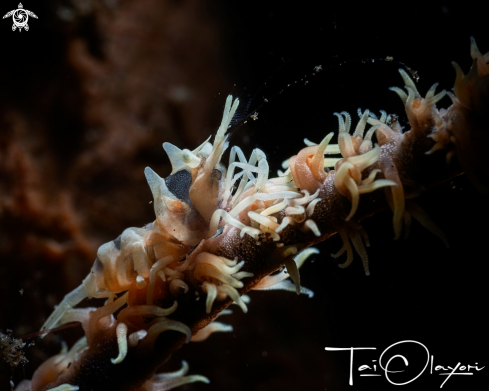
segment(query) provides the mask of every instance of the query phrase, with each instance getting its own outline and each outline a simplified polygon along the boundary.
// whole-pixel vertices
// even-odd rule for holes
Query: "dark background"
[[[167,140],[181,147],[194,148],[218,127],[226,94],[238,95],[249,112],[259,111],[258,119],[237,128],[230,143],[242,146],[247,156],[255,146],[266,152],[273,170],[302,147],[304,136],[317,142],[338,126],[333,112],[349,111],[355,119],[357,107],[399,114],[403,125],[407,124],[400,99],[387,87],[404,85],[396,69],[406,64],[420,75],[418,88],[423,95],[435,81],[449,91],[456,75],[449,62],[457,61],[466,72],[470,65],[469,37],[474,35],[483,53],[489,50],[486,14],[469,2],[428,4],[398,3],[383,8],[368,4],[312,2],[223,2],[129,0],[97,2],[62,1],[22,3],[40,18],[29,20],[30,31],[11,32],[11,19],[1,20],[0,159],[0,328],[21,336],[36,331],[65,293],[76,287],[87,274],[99,245],[115,237],[128,226],[140,226],[154,219],[142,170],[148,164],[164,177],[170,170],[160,144]],[[342,247],[337,236],[320,245],[321,254],[301,269],[302,283],[316,293],[312,299],[285,292],[252,292],[248,315],[236,309],[222,320],[233,325],[235,332],[211,336],[206,342],[191,344],[175,354],[167,369],[176,369],[183,358],[190,363],[190,373],[206,375],[212,383],[187,386],[188,390],[346,390],[395,389],[383,378],[358,377],[358,366],[378,359],[383,349],[401,340],[416,340],[427,346],[437,365],[487,365],[486,281],[488,201],[462,176],[426,191],[417,201],[449,238],[450,248],[414,221],[408,240],[393,241],[391,213],[386,211],[361,223],[370,236],[370,277],[365,276],[358,256],[348,269],[341,269],[330,255]],[[27,379],[41,362],[59,351],[61,339],[73,344],[80,331],[68,330],[35,342],[27,351],[28,364],[12,371],[5,363],[0,365],[0,390],[9,389],[8,380]],[[472,376],[451,377],[442,389],[479,389],[488,379],[486,369]],[[354,388],[348,386],[349,353],[325,352],[326,347],[376,347],[378,351],[355,353]],[[438,389],[446,377],[425,374],[402,389]],[[425,352],[405,350],[413,374],[425,360]],[[2,2],[1,14],[17,7],[15,2]],[[313,67],[321,63],[323,71],[313,76]],[[448,97],[437,106],[449,107]]]

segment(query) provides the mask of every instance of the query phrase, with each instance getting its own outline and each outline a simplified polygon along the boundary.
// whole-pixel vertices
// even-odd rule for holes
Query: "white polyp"
[[[170,282],[170,292],[174,295],[178,294],[179,289],[183,289],[185,294],[186,293],[187,293],[189,289],[188,285],[181,279],[177,278]]]
[[[295,284],[287,280],[288,281],[282,281],[270,286],[264,288],[254,289],[255,290],[262,290],[266,291],[271,290],[280,290],[297,293],[297,288]],[[306,287],[300,286],[300,294],[304,294],[311,298],[314,296],[314,292]]]
[[[77,391],[79,390],[79,386],[75,386],[68,384],[63,384],[61,385],[56,387],[48,390],[49,391]]]
[[[346,132],[349,132],[351,127],[351,117],[349,113],[345,111],[341,112],[342,113],[340,114],[345,116],[345,128]]]
[[[363,194],[371,192],[383,187],[392,186],[397,186],[397,183],[391,180],[381,179],[378,180],[373,182],[369,184],[363,185],[358,186],[358,192],[359,194]]]
[[[306,190],[301,190],[301,191],[304,195],[303,197],[295,199],[293,202],[294,207],[295,206],[304,204],[308,202],[310,198],[310,195],[308,191]]]
[[[247,313],[247,307],[246,305],[239,295],[238,291],[234,288],[232,286],[225,284],[221,285],[217,287],[218,292],[221,292],[227,294],[236,304],[240,306],[240,307],[244,313]]]
[[[165,380],[161,382],[157,382],[149,381],[150,388],[145,388],[152,391],[166,391],[171,390],[180,386],[196,382],[202,382],[208,384],[210,383],[209,379],[201,375],[191,375]]]
[[[298,268],[300,268],[307,259],[310,256],[314,254],[318,254],[320,253],[318,249],[313,247],[311,247],[302,251],[294,257],[294,261],[296,262]]]
[[[264,188],[268,179],[269,166],[264,152],[257,148],[252,152],[256,154],[258,162],[258,166],[259,168],[257,181],[255,185],[257,193],[259,191],[263,191]]]
[[[181,159],[187,166],[191,168],[195,168],[199,166],[201,162],[201,159],[197,156],[193,154],[190,150],[186,149],[183,149],[181,155]]]
[[[407,110],[411,110],[413,102],[416,97],[416,93],[415,90],[408,86],[405,86],[405,87],[408,92],[408,97],[405,104]]]
[[[470,52],[472,59],[476,59],[477,57],[481,55],[481,53],[478,48],[475,39],[471,35],[470,40],[471,41],[470,48]]]
[[[376,175],[382,170],[378,169],[375,169],[371,171],[371,172],[367,178],[361,181],[361,184],[364,185],[372,183],[375,179]]]
[[[234,162],[230,164],[229,163],[227,175],[226,173],[225,191],[223,194],[223,199],[227,200],[231,194],[232,187],[236,180],[245,175],[246,173],[253,172],[260,174],[268,173],[268,171],[245,162]],[[237,174],[233,177],[234,172],[236,168],[240,168],[244,171]]]
[[[276,231],[273,231],[269,232],[273,241],[276,242],[280,241],[280,235],[275,232]]]
[[[372,142],[369,140],[363,140],[359,148],[359,152],[360,154],[364,154],[371,150],[373,146]]]
[[[312,215],[314,212],[315,207],[317,203],[321,201],[321,198],[315,198],[309,203],[306,209],[306,213],[308,217],[312,216]]]
[[[431,87],[428,91],[425,97],[426,100],[428,100],[433,97],[437,87],[439,84],[440,83],[436,83],[431,86]]]
[[[156,281],[156,273],[162,269],[169,264],[173,262],[173,258],[172,256],[168,256],[159,260],[153,264],[150,270],[149,275],[149,282],[147,292],[147,304],[152,306],[153,302],[153,294]]]
[[[240,162],[246,163],[247,161],[245,156],[241,149],[237,146],[233,146],[230,151],[229,164],[234,163],[235,161],[236,155],[237,155]]]
[[[285,211],[286,215],[300,215],[304,213],[305,212],[305,208],[304,207],[299,205],[300,206],[290,206],[285,209]]]
[[[399,69],[399,71],[405,83],[405,86],[411,88],[415,94],[419,95],[418,91],[414,82],[409,76],[403,69]]]
[[[126,324],[123,323],[119,323],[116,328],[117,341],[119,350],[119,354],[117,358],[113,359],[111,359],[112,364],[117,364],[121,363],[124,359],[126,357],[128,348],[127,343],[127,333],[128,329]]]
[[[252,164],[250,164],[245,160],[243,161],[237,162],[233,162],[229,164],[228,169],[226,185],[228,185],[228,184],[233,176],[235,169],[236,168],[240,168],[246,171],[254,172],[258,172],[260,171],[258,167]]]
[[[287,270],[287,272],[294,283],[296,287],[296,293],[300,295],[300,273],[299,273],[297,265],[294,260],[289,257],[284,258],[284,263]]]
[[[381,115],[380,122],[385,123],[386,119],[387,119],[387,115],[386,111],[382,110],[380,110]]]
[[[275,231],[277,233],[279,233],[288,226],[291,222],[292,221],[290,217],[284,217],[280,225],[279,225]]]
[[[61,341],[61,349],[59,355],[66,355],[68,352],[68,347],[65,341]]]
[[[306,220],[304,224],[305,226],[306,227],[313,232],[315,236],[320,237],[321,235],[321,231],[320,233],[319,229],[314,221],[309,219],[310,220]]]
[[[250,227],[245,226],[241,231],[240,235],[241,239],[246,234],[247,234],[252,237],[256,240],[258,239],[258,235],[262,234],[261,233],[261,231],[257,229]]]
[[[367,108],[363,114],[361,113],[361,109],[358,109],[358,113],[360,117],[360,120],[355,129],[354,135],[362,137],[367,123],[367,120],[369,115],[369,111]]]
[[[372,150],[362,155],[352,156],[348,158],[348,162],[356,166],[361,171],[365,170],[365,169],[373,164],[379,159],[380,155],[380,148],[377,144]]]
[[[191,342],[199,342],[203,341],[209,337],[212,333],[217,332],[232,332],[234,328],[230,325],[214,321],[198,331],[191,339]]]
[[[259,290],[280,289],[297,292],[297,288],[296,285],[284,280],[285,280],[291,276],[287,272],[286,274],[285,269],[280,272],[263,278],[254,286],[253,290]],[[302,251],[294,257],[294,261],[297,269],[301,267],[305,261],[310,255],[319,253],[318,249],[312,247]],[[313,293],[306,288],[300,288],[300,293],[304,293],[312,297]],[[292,252],[297,251],[297,249],[293,248]]]
[[[252,174],[246,171],[243,175],[243,179],[241,180],[239,185],[232,197],[231,204],[231,205],[235,205],[240,201],[241,197],[247,190],[253,186],[255,182]],[[248,178],[245,177],[248,176]]]
[[[183,279],[184,277],[183,273],[180,272],[176,270],[174,270],[168,267],[166,267],[162,270],[164,271],[159,271],[158,274],[161,278],[160,272],[162,275],[166,275],[169,276],[167,281],[171,281],[175,279]],[[166,280],[162,278],[164,282]]]
[[[352,206],[349,215],[344,220],[348,221],[352,218],[356,211],[358,207],[359,199],[359,194],[358,187],[354,180],[349,176],[346,176],[345,179],[344,183],[350,194],[351,202]],[[346,165],[341,166],[345,168]]]
[[[339,132],[346,132],[346,130],[344,120],[341,114],[335,112],[335,113],[332,114],[338,117],[339,125]]]
[[[373,119],[377,119],[378,121],[378,119],[377,115],[373,112],[370,112],[369,114],[368,123],[370,123],[369,120],[373,118]]]
[[[383,125],[378,123],[370,128],[367,132],[364,138],[364,142],[366,141],[370,141],[372,137],[374,132],[380,127]],[[371,143],[370,145],[372,145]]]
[[[188,371],[189,367],[188,363],[184,360],[182,362],[182,367],[180,370],[168,373],[161,373],[154,376],[151,380],[151,381],[155,382],[159,382],[170,379],[184,376]]]
[[[316,192],[314,192],[311,196],[310,194],[309,201],[311,201],[317,198],[320,192],[320,189],[317,189]]]
[[[289,276],[285,271],[285,267],[284,270],[280,271],[279,273],[262,278],[252,289],[255,290],[264,290],[269,289],[274,286],[280,283],[284,280],[290,277]],[[295,290],[295,284],[294,286],[294,292]]]
[[[330,141],[334,135],[334,132],[330,132],[329,134],[325,136],[321,142],[317,147],[317,149],[312,160],[312,164],[311,169],[314,172],[318,172],[323,171],[324,165],[324,154]],[[323,164],[321,164],[321,158],[323,158]]]
[[[241,271],[236,273],[231,275],[231,276],[237,280],[241,280],[241,279],[249,277],[253,277],[254,275],[253,273],[244,271]]]
[[[227,265],[223,262],[223,258],[207,252],[202,252],[196,257],[195,264],[199,264],[203,263],[210,264],[214,266],[224,273],[230,275],[238,272],[244,265],[244,261],[239,262],[239,263],[232,261],[232,266]]]
[[[147,331],[143,329],[132,333],[128,336],[128,345],[129,347],[133,347],[137,346],[140,340],[144,338],[147,334]]]
[[[289,247],[283,252],[283,257],[288,257],[289,255],[293,255],[297,254],[297,247],[293,246]]]
[[[143,276],[138,275],[136,279],[137,288],[139,289],[143,289],[147,285],[146,281]]]
[[[435,122],[435,124],[437,128],[436,132],[438,132],[443,125],[444,124],[438,112],[439,111],[434,110],[432,114]],[[430,136],[429,134],[428,138]]]
[[[223,209],[217,209],[213,214],[210,221],[209,227],[208,236],[213,236],[217,232],[221,218],[227,223],[239,229],[241,229],[245,226],[237,220],[230,216],[228,212]]]
[[[281,192],[263,193],[258,193],[248,197],[243,200],[236,205],[229,213],[233,217],[237,216],[239,213],[258,200],[265,201],[269,201],[277,199],[293,198],[297,198],[302,196],[301,194],[296,192],[290,191],[279,191]],[[212,218],[211,223],[212,225]]]
[[[206,306],[206,314],[210,314],[212,307],[213,303],[215,300],[217,296],[217,289],[215,284],[204,281],[202,285],[206,290],[207,291]]]
[[[337,144],[328,144],[325,150],[325,154],[339,154],[340,152],[339,145]],[[305,145],[308,146],[314,146],[318,144],[316,143],[315,143],[306,138],[304,140]],[[288,164],[288,159],[287,162]]]
[[[148,344],[147,338],[150,337],[155,338],[160,334],[166,331],[172,330],[180,332],[186,335],[186,344],[190,341],[192,335],[189,327],[183,323],[175,320],[157,318],[149,324],[152,324],[148,330],[148,335],[142,340]]]
[[[268,216],[281,211],[282,210],[287,206],[287,200],[284,199],[284,200],[264,210],[260,213],[263,216]]]
[[[394,92],[398,94],[399,98],[400,97],[404,104],[406,104],[407,98],[408,97],[407,95],[401,88],[397,87],[390,87],[389,90]]]
[[[444,97],[447,93],[445,90],[442,90],[441,92],[434,96],[429,98],[426,98],[425,103],[428,106],[430,106],[436,103]]]
[[[237,265],[238,261],[239,260],[237,256],[232,260],[224,257],[219,257],[219,258],[226,266],[233,267]]]
[[[253,220],[273,231],[280,225],[273,221],[269,218],[258,213],[252,211],[248,211],[248,216]]]

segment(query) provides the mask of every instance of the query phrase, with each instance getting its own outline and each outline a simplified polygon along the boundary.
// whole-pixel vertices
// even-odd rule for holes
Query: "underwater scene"
[[[487,318],[485,314],[489,184],[489,42],[484,14],[470,4],[374,5],[242,1],[152,0],[52,0],[41,3],[5,4],[0,29],[2,47],[0,109],[0,390],[21,391],[122,390],[352,390],[477,389],[487,382]]]

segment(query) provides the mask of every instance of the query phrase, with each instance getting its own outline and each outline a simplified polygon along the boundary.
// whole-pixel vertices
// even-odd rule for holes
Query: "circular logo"
[[[18,9],[16,10],[15,10],[12,16],[13,16],[13,22],[18,28],[22,28],[27,25],[28,19],[28,15],[25,9]]]

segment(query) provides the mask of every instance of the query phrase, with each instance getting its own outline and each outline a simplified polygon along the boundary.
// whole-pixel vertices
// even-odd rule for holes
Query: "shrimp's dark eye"
[[[190,203],[189,192],[190,187],[192,183],[192,177],[190,173],[186,170],[181,170],[169,176],[165,179],[166,184],[171,193],[175,195],[176,198],[188,204]]]
[[[222,173],[219,169],[213,169],[211,177],[216,180],[219,181],[221,180],[223,174]]]

